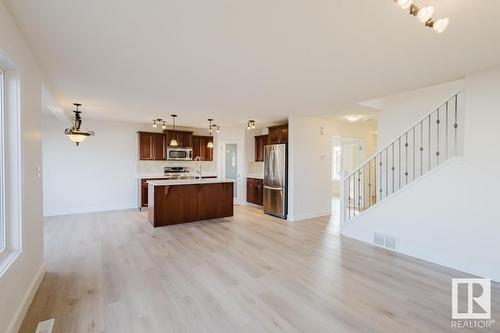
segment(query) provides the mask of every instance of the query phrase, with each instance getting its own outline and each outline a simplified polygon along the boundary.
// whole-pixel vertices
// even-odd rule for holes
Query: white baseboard
[[[64,207],[60,207],[60,209],[56,209],[47,211],[44,211],[44,217],[57,216],[68,215],[89,213],[109,211],[139,208],[138,203],[129,203],[125,204],[108,205],[98,206],[94,206],[82,207],[76,208],[64,209]]]
[[[16,333],[18,332],[30,305],[31,305],[36,292],[37,291],[46,272],[45,267],[45,262],[43,262],[25,294],[22,301],[17,310],[8,328],[6,333]]]
[[[326,211],[316,212],[301,214],[294,215],[292,216],[290,215],[289,214],[287,219],[290,221],[298,221],[316,218],[328,216],[332,215],[330,210]]]

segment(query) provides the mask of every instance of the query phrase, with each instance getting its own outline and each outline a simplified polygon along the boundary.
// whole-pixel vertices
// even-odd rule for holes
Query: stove
[[[185,167],[165,167],[164,170],[164,176],[169,177],[169,179],[192,179],[196,177],[191,175],[190,176],[190,172],[189,168]]]

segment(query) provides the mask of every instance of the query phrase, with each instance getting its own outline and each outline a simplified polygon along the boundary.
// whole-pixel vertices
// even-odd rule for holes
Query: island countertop
[[[234,179],[206,178],[204,179],[182,179],[160,180],[148,180],[147,183],[152,186],[161,186],[182,185],[187,185],[206,184],[229,183],[234,183]]]

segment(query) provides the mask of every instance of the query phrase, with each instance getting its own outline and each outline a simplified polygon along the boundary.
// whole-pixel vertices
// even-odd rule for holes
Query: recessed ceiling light
[[[345,119],[351,122],[355,122],[361,119],[364,116],[358,115],[349,115],[345,116]]]

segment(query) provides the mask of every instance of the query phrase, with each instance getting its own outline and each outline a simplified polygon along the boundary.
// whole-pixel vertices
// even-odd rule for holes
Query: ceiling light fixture
[[[351,122],[355,122],[360,120],[363,117],[360,115],[348,115],[344,117],[346,118],[345,119]]]
[[[413,1],[414,0],[396,0],[398,5],[403,9],[407,9],[412,5]]]
[[[213,138],[212,134],[214,126],[216,129],[217,127],[217,131],[220,132],[220,128],[217,125],[213,124],[212,125],[213,119],[211,118],[208,119],[209,123],[209,127],[210,139],[208,143],[207,144],[207,148],[212,149],[214,146],[213,142]]]
[[[425,26],[431,28],[440,34],[445,31],[448,26],[449,22],[449,18],[440,19],[434,20],[432,16],[435,10],[433,6],[427,6],[420,8],[416,5],[415,5],[413,0],[394,0],[398,5],[400,7],[405,10],[409,8],[410,15],[417,17],[420,22],[425,24]]]
[[[256,128],[256,124],[255,120],[249,120],[247,123],[247,130],[251,130]]]
[[[71,128],[67,128],[64,133],[67,135],[70,140],[74,142],[78,147],[81,142],[85,141],[86,137],[93,136],[96,134],[92,131],[82,131],[81,128],[82,123],[82,119],[79,115],[83,112],[78,109],[82,105],[79,103],[75,103],[72,105],[76,106],[76,110],[73,111],[75,115],[73,121],[73,125]]]
[[[437,33],[441,33],[445,31],[449,23],[449,18],[445,18],[443,19],[439,19],[436,21],[432,23],[432,27]]]
[[[162,129],[166,129],[167,128],[166,123],[166,121],[162,119],[158,118],[159,119],[153,119],[153,123],[152,127],[155,128],[157,128],[159,123],[160,124],[162,125]]]
[[[178,143],[174,136],[171,140],[169,145],[172,146],[178,146]],[[173,131],[175,131],[175,120],[177,116],[178,115],[173,114],[173,115],[170,116],[173,118]]]

